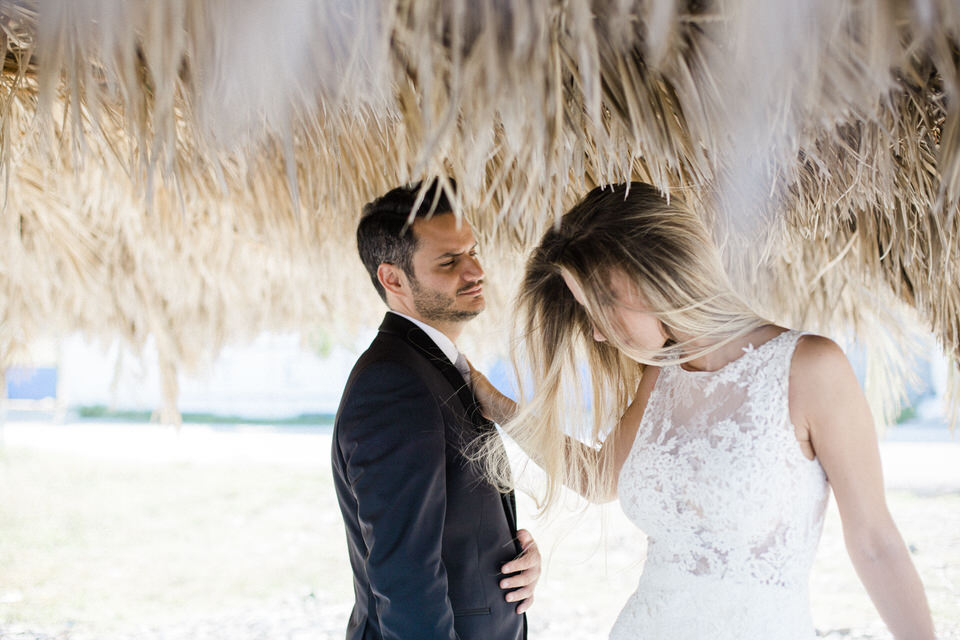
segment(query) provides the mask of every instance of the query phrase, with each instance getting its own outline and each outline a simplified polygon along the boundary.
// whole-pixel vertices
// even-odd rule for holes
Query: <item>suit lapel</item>
[[[479,414],[479,408],[471,390],[460,373],[439,347],[429,336],[413,323],[394,313],[387,313],[379,329],[382,332],[396,335],[416,348],[432,365],[436,367],[450,384],[464,408],[464,413],[468,415],[472,422],[476,422],[473,413]]]
[[[480,407],[471,389],[465,382],[461,374],[432,339],[416,325],[397,314],[388,312],[380,326],[379,331],[397,336],[413,346],[434,366],[442,373],[463,406],[465,416],[480,433],[496,428],[494,424],[485,418],[480,411]],[[503,506],[511,531],[517,532],[515,498],[512,491],[507,494],[500,494]]]

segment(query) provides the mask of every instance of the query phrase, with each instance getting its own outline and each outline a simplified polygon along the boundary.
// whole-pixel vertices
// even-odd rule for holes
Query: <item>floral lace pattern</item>
[[[802,453],[789,416],[788,389],[790,362],[801,333],[789,330],[755,348],[746,348],[743,355],[715,372],[692,372],[675,365],[662,368],[650,397],[634,443],[619,477],[619,496],[624,513],[649,536],[647,557],[639,587],[619,616],[610,638],[809,639],[815,637],[808,606],[808,578],[820,536],[829,489],[820,461],[807,459]]]

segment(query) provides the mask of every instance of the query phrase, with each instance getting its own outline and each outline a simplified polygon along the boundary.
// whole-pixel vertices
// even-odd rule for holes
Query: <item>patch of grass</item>
[[[896,418],[894,423],[899,424],[908,421],[916,417],[917,413],[916,409],[912,405],[906,407],[902,409]]]
[[[275,418],[255,418],[207,413],[187,412],[181,415],[183,423],[272,425],[280,426],[289,425],[317,425],[324,426],[333,424],[334,414],[319,413],[301,414],[295,417]],[[153,417],[153,413],[149,411],[113,410],[103,405],[88,405],[75,408],[78,417],[86,419],[92,419],[144,423],[150,422]]]

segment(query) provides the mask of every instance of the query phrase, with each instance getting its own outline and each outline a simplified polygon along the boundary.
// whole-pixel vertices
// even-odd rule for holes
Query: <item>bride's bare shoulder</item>
[[[798,341],[790,367],[789,382],[789,394],[791,413],[807,416],[818,413],[832,405],[835,409],[862,395],[858,381],[850,363],[842,349],[838,344],[829,338],[814,334],[804,334]]]
[[[846,355],[838,344],[830,338],[815,334],[803,334],[798,340],[791,367],[791,374],[803,374],[824,373],[825,369],[833,371],[839,365],[849,365]]]
[[[651,394],[661,368],[649,365],[645,365],[635,394],[623,417],[622,424],[633,425],[638,425],[643,415],[647,403]]]
[[[644,396],[649,396],[658,377],[660,372],[660,367],[649,365],[645,365],[638,384],[637,397]]]

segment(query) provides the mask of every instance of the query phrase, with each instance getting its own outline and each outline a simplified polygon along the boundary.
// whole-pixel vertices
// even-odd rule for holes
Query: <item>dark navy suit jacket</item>
[[[417,326],[396,314],[387,313],[376,338],[357,362],[347,382],[334,427],[332,451],[334,482],[345,525],[356,599],[346,633],[347,640],[521,640],[526,637],[526,617],[515,613],[516,603],[507,603],[499,585],[501,565],[517,556],[515,497],[500,494],[463,455],[464,448],[494,425],[482,417],[472,391],[438,346]]]

